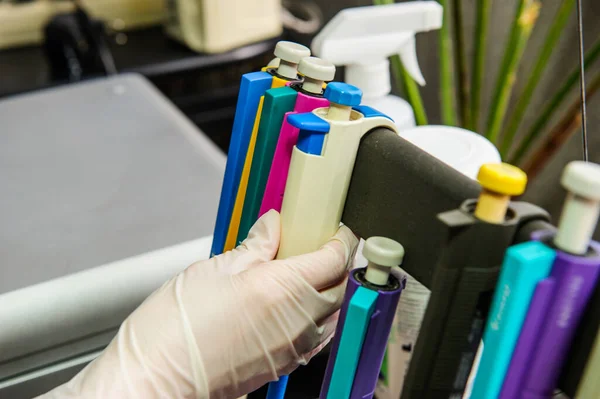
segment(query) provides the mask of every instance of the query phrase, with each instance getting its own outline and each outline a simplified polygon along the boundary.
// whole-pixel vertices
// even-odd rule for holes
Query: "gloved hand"
[[[284,260],[273,260],[277,252],[280,236],[280,220],[278,212],[272,211],[264,215],[251,230],[248,238],[238,248],[208,260],[196,263],[163,285],[124,321],[117,335],[102,354],[69,382],[42,396],[44,398],[235,398],[293,371],[299,365],[305,364],[331,339],[337,320],[337,312],[343,299],[347,274],[359,242],[348,228],[342,226],[336,236],[316,252]]]

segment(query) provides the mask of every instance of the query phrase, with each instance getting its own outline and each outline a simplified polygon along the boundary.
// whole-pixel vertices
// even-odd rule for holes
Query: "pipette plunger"
[[[561,180],[562,185],[568,192],[558,226],[558,230],[554,239],[554,244],[560,249],[571,254],[582,255],[586,253],[598,220],[600,208],[600,165],[579,161],[574,161],[567,165],[563,173]]]
[[[402,245],[391,239],[384,237],[370,237],[365,243],[363,251],[363,255],[368,261],[365,278],[371,283],[377,285],[382,286],[387,284],[389,275],[392,267],[397,266],[401,264],[404,256],[404,249]]]
[[[303,58],[310,56],[310,50],[304,46],[293,42],[285,41],[279,41],[276,45],[274,52],[274,55],[280,60],[277,69],[277,74],[285,78],[292,79],[296,79],[298,69],[298,65]]]
[[[511,196],[521,195],[525,190],[527,182],[527,175],[517,167],[504,163],[497,164],[487,164],[482,166],[478,174],[478,180],[482,186],[482,190],[474,214],[479,219],[491,223],[502,223],[505,218]]]

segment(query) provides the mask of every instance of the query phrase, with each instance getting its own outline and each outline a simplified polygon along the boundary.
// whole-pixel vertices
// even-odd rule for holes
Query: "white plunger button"
[[[600,165],[592,163],[588,163],[583,161],[573,161],[566,166],[561,179],[561,183],[565,189],[572,193],[591,200],[596,200],[600,201]]]
[[[582,255],[586,253],[597,223],[600,212],[600,165],[575,160],[567,165],[560,181],[568,193],[565,201],[554,240],[554,244],[560,249],[573,254]]]
[[[310,56],[310,49],[305,46],[293,42],[285,41],[279,41],[276,45],[274,52],[275,56],[280,59],[287,62],[297,64],[304,58]]]
[[[405,250],[401,244],[389,238],[375,236],[366,240],[363,251],[363,256],[369,261],[365,277],[367,281],[377,285],[386,285],[391,268],[401,264],[404,256]]]
[[[267,67],[275,68],[279,67],[280,63],[281,60],[278,58],[273,58],[267,65]]]
[[[306,77],[321,81],[330,81],[334,79],[336,69],[334,65],[329,62],[316,57],[306,57],[301,60],[298,67],[298,72]]]

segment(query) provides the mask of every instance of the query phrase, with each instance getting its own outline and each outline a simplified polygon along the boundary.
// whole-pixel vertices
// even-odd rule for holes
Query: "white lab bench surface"
[[[100,79],[22,95],[0,101],[0,219],[2,223],[0,230],[0,398],[29,398],[65,381],[97,355],[114,335],[123,319],[162,283],[193,262],[208,257],[226,158],[221,151],[157,90],[141,76],[129,74]]]

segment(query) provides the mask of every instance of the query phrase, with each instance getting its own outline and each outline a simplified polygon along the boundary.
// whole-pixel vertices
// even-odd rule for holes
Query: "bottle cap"
[[[288,62],[292,63],[297,64],[304,58],[310,56],[310,49],[305,46],[293,42],[287,41],[279,41],[276,45],[274,52],[275,57]]]
[[[317,80],[326,81],[330,81],[334,79],[336,69],[334,65],[329,62],[316,57],[306,57],[301,60],[298,67],[298,72],[303,75],[310,78]]]
[[[362,97],[362,91],[358,88],[352,85],[346,83],[336,82],[332,82],[328,84],[326,89],[324,93],[324,97],[332,103],[338,104],[346,106],[355,106],[360,105]]]
[[[490,191],[500,194],[512,196],[521,195],[525,190],[527,182],[527,175],[520,169],[512,165],[505,163],[493,163],[491,164],[485,164],[480,167],[477,179],[482,187]]]
[[[588,163],[583,161],[573,161],[566,166],[562,175],[561,183],[565,189],[572,193],[588,199],[600,201],[600,165],[592,163]]]
[[[403,246],[399,243],[386,237],[375,236],[367,239],[364,246],[363,255],[368,261],[381,266],[392,267],[400,265],[402,263],[405,251]]]

